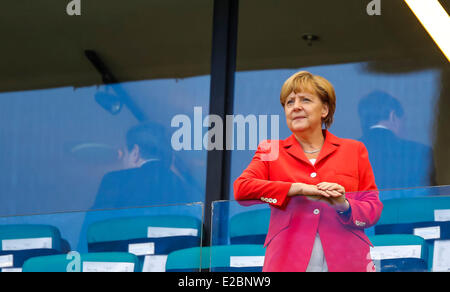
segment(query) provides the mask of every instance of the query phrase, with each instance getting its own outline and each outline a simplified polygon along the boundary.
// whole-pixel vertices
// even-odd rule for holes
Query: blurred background
[[[210,201],[233,199],[232,183],[247,166],[254,154],[254,149],[228,151],[220,160],[204,149],[174,151],[170,144],[171,137],[178,128],[171,124],[175,115],[184,115],[194,122],[194,107],[201,107],[203,116],[217,114],[216,107],[228,108],[228,115],[279,115],[279,139],[290,136],[279,99],[281,84],[294,73],[302,69],[323,76],[336,87],[337,108],[331,132],[340,137],[362,140],[368,148],[378,187],[383,190],[384,199],[422,195],[413,191],[392,193],[388,190],[445,185],[450,184],[450,130],[450,69],[448,60],[404,1],[380,1],[380,15],[368,15],[367,6],[371,1],[357,0],[335,1],[277,0],[214,1],[210,0],[81,1],[81,16],[67,16],[66,9],[69,1],[46,0],[36,1],[17,0],[4,2],[0,13],[0,180],[0,216],[7,216],[201,202],[210,210]],[[220,20],[228,12],[220,9],[228,2],[235,4],[234,26]],[[82,215],[70,224],[81,230],[85,220]],[[445,10],[450,11],[450,0],[438,0]],[[229,40],[223,41],[224,31],[229,30]],[[202,136],[209,130],[203,126]],[[193,138],[195,124],[190,129]]]

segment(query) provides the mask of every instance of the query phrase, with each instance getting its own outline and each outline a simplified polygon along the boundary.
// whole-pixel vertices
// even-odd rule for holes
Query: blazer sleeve
[[[268,203],[275,207],[284,208],[287,204],[289,200],[288,193],[293,182],[271,181],[270,178],[270,161],[266,161],[263,157],[272,151],[264,145],[270,145],[271,142],[262,142],[259,146],[252,160],[249,165],[235,181],[233,186],[234,188],[234,195],[236,200],[260,200]]]
[[[362,142],[358,142],[358,163],[359,181],[358,192],[348,194],[347,199],[350,205],[351,211],[342,215],[339,215],[340,220],[343,224],[362,229],[371,227],[377,223],[382,213],[383,205],[379,198],[379,194],[375,183],[375,179],[369,159],[368,151]]]

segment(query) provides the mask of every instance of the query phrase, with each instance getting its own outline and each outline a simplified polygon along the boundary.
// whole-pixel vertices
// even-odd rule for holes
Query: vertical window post
[[[234,80],[236,64],[238,13],[239,0],[214,0],[214,10],[211,65],[210,107],[209,115],[217,115],[221,117],[222,121],[226,121],[226,116],[233,114],[234,84]],[[211,205],[213,201],[222,200],[227,200],[230,189],[229,181],[230,177],[231,151],[227,151],[224,146],[224,149],[214,150],[208,151],[207,160],[206,194],[205,205],[205,237],[204,245],[211,245]],[[225,145],[227,134],[232,129],[227,129],[224,122],[223,140]]]

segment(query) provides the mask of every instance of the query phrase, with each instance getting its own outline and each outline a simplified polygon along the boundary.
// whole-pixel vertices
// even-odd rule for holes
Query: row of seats
[[[185,216],[151,216],[114,219],[94,223],[89,227],[88,236],[88,245],[89,253],[81,254],[69,251],[70,249],[62,238],[60,233],[55,227],[46,225],[12,225],[0,226],[0,266],[3,272],[13,271],[34,272],[129,272],[152,271],[196,271],[207,269],[214,271],[261,271],[263,263],[265,250],[261,245],[237,245],[206,247],[200,247],[201,227],[197,219]]]
[[[54,271],[189,271],[209,268],[213,271],[261,271],[264,258],[264,250],[262,246],[267,231],[270,218],[270,209],[253,211],[245,211],[234,216],[229,220],[229,245],[200,248],[202,235],[202,224],[199,219],[186,216],[148,216],[112,219],[94,223],[89,227],[87,236],[88,254],[69,253],[70,247],[55,227],[43,225],[12,225],[0,226],[0,268],[4,271]],[[450,197],[423,197],[425,198],[399,199],[385,201],[383,215],[375,229],[375,235],[369,237],[374,246],[371,252],[378,271],[412,271],[445,270],[449,268],[448,263],[450,255],[446,254],[450,240],[450,217]]]
[[[371,251],[372,257],[376,259],[378,270],[385,271],[450,271],[450,196],[431,196],[412,198],[387,200],[383,202],[384,206],[381,218],[375,227],[375,235],[369,237],[374,246]],[[229,224],[230,244],[263,244],[268,229],[270,218],[270,209],[262,209],[248,212],[243,212],[232,217]]]
[[[55,265],[58,272],[69,263],[84,267],[83,263],[86,258],[88,262],[97,262],[101,259],[112,259],[117,257],[120,263],[133,263],[134,256],[138,261],[132,266],[139,271],[164,271],[168,254],[177,250],[201,246],[202,230],[202,224],[199,219],[188,216],[168,216],[148,216],[117,218],[96,222],[89,226],[87,234],[88,253],[80,255],[73,252],[74,259],[67,258],[70,248],[69,244],[62,238],[59,230],[55,227],[47,225],[6,225],[0,226],[0,268],[3,272],[14,271],[39,270],[39,264],[43,271],[52,270],[51,266]],[[112,269],[127,265],[115,264],[110,267],[97,267],[97,269]],[[93,261],[99,256],[100,259]],[[124,262],[124,258],[129,260]],[[48,260],[48,265],[44,264]]]
[[[264,259],[264,248],[259,245],[227,245],[229,246],[199,247],[178,250],[168,254],[165,266],[165,272],[197,272],[203,270],[209,270],[215,272],[232,272],[236,271],[249,272],[256,272],[261,271]],[[130,253],[118,252],[78,254],[73,252],[66,255],[58,255],[38,257],[31,258],[24,263],[22,270],[24,272],[137,272],[142,271],[142,264],[139,260],[138,256]]]
[[[202,270],[209,270],[213,272],[261,272],[264,261],[265,250],[262,245],[239,245],[230,245],[206,247],[196,247],[172,251],[165,258],[163,271],[172,272],[194,272]],[[80,254],[72,252],[67,254],[33,257],[25,261],[22,270],[26,272],[139,272],[145,270],[142,262],[137,255],[124,252],[111,252]],[[375,247],[372,255],[378,271],[427,271],[427,259],[428,249],[424,239],[414,235],[377,235],[370,238]]]

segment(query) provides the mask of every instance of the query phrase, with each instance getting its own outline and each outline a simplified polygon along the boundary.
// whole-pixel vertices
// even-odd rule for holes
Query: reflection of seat
[[[4,271],[20,269],[26,260],[33,257],[66,253],[70,248],[67,242],[61,239],[61,235],[59,231],[56,227],[45,225],[5,225],[0,227],[0,268]]]
[[[234,216],[230,219],[230,244],[263,244],[268,230],[270,218],[270,209],[262,209],[264,210],[249,211],[238,214]]]
[[[128,253],[100,253],[82,254],[72,253],[67,255],[59,255],[38,257],[27,260],[24,264],[23,268],[23,272],[137,272],[140,270],[139,266],[139,262],[136,256]]]
[[[375,229],[375,234],[413,234],[424,238],[430,251],[428,261],[430,269],[433,262],[433,254],[437,251],[433,251],[434,242],[438,240],[446,240],[450,239],[450,196],[439,196],[437,197],[421,197],[415,198],[387,200],[383,202],[384,208],[382,215]]]
[[[199,271],[201,262],[201,269],[206,269],[210,268],[211,272],[261,272],[264,260],[265,250],[262,245],[225,245],[223,246],[219,246],[185,249],[172,252],[168,256],[166,267],[166,271],[171,272],[190,272]]]
[[[410,272],[415,271],[420,272],[427,271],[428,263],[427,264],[428,253],[428,249],[424,239],[418,236],[410,235],[377,235],[368,237],[374,246],[371,250],[371,256],[378,268],[382,272]],[[376,262],[380,263],[378,266]]]
[[[112,219],[94,223],[89,227],[87,238],[89,252],[129,252],[137,255],[142,263],[143,271],[164,271],[165,264],[168,254],[173,251],[180,249],[200,246],[201,238],[201,222],[197,218],[186,216],[168,216],[155,216],[135,217]]]

